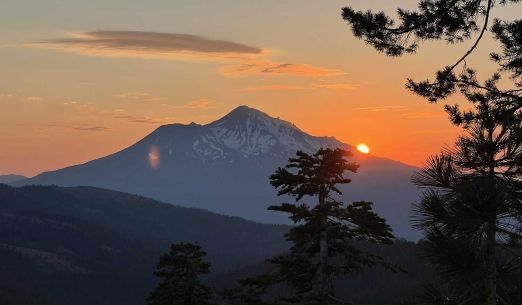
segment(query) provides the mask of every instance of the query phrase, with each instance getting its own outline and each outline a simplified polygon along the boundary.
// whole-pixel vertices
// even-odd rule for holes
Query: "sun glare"
[[[357,146],[357,150],[362,153],[364,154],[368,154],[370,151],[369,147],[365,144],[360,144]]]

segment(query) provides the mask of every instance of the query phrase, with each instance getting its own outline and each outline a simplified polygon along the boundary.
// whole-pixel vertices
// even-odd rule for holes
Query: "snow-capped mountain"
[[[316,137],[303,132],[293,124],[277,118],[273,118],[258,110],[241,105],[222,118],[207,125],[191,124],[187,125],[175,124],[161,126],[136,144],[112,155],[83,164],[45,173],[17,184],[55,184],[63,186],[87,185],[108,188],[141,195],[183,206],[203,208],[219,213],[243,217],[255,221],[274,223],[287,223],[283,215],[265,210],[269,206],[283,199],[275,197],[276,191],[270,186],[268,178],[278,166],[282,165],[299,150],[311,153],[322,147],[355,149],[331,137]],[[417,199],[418,193],[409,180],[415,168],[392,160],[359,154],[354,151],[354,157],[361,167],[358,173],[351,175],[353,182],[343,187],[343,201],[366,200],[375,202],[375,208],[392,226],[398,236],[415,238],[416,234],[410,229],[408,217],[411,203]]]
[[[316,151],[322,147],[338,147],[341,143],[332,138],[327,138],[311,137],[300,130],[294,125],[280,119],[275,119],[270,117],[261,111],[244,106],[240,106],[221,119],[208,125],[208,132],[194,142],[194,149],[199,153],[216,159],[227,158],[227,151],[232,151],[238,153],[245,158],[263,155],[267,155],[275,157],[286,157],[294,153],[299,150],[310,152]]]

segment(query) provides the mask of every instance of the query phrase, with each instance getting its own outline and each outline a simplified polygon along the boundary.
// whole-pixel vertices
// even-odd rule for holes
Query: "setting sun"
[[[364,154],[368,154],[370,151],[369,147],[365,144],[360,144],[357,146],[357,150],[362,153]]]

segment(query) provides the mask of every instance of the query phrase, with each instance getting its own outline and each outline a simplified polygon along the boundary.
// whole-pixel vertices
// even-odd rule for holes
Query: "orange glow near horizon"
[[[345,144],[371,143],[372,154],[417,166],[422,165],[426,158],[452,143],[461,130],[450,123],[444,110],[444,103],[466,105],[465,99],[458,94],[439,104],[432,104],[406,90],[403,85],[409,77],[415,80],[433,79],[434,73],[468,50],[470,41],[449,46],[444,43],[425,43],[416,54],[390,59],[354,37],[340,15],[340,9],[347,4],[344,0],[321,1],[307,0],[264,0],[262,6],[246,0],[240,5],[231,0],[209,1],[203,6],[186,1],[161,1],[156,5],[130,6],[125,14],[82,1],[70,1],[58,15],[54,7],[42,5],[38,10],[29,10],[20,0],[3,0],[2,5],[9,8],[0,22],[0,53],[0,174],[20,174],[29,176],[83,163],[112,154],[133,145],[162,125],[176,123],[207,124],[224,116],[239,105],[246,105],[292,123],[309,135],[334,137]],[[478,71],[482,81],[498,68],[488,58],[498,45],[488,32],[467,63]],[[349,3],[359,10],[376,9],[394,13],[401,1],[354,0]],[[164,161],[158,150],[152,150],[142,157],[150,168],[158,169]],[[520,16],[520,10],[506,10],[501,13],[514,17]],[[106,0],[108,7],[119,7],[122,1]],[[90,35],[72,35],[80,29]],[[194,22],[194,16],[211,22]],[[419,1],[405,1],[412,5]],[[284,13],[296,9],[295,14]]]

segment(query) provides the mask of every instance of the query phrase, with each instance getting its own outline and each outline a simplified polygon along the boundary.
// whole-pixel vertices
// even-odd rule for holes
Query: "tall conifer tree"
[[[463,125],[466,133],[458,139],[454,147],[445,151],[441,155],[430,158],[424,169],[414,176],[414,182],[425,189],[424,197],[414,210],[414,224],[425,232],[427,256],[436,268],[444,281],[452,284],[455,294],[449,297],[457,304],[517,304],[522,303],[520,292],[522,288],[522,252],[519,246],[522,235],[522,170],[520,166],[522,158],[522,141],[521,114],[510,102],[500,103],[496,96],[469,93],[468,99],[474,101],[474,110],[462,111],[457,107],[447,108],[454,123]]]
[[[390,228],[385,221],[372,211],[372,203],[362,201],[346,205],[335,198],[335,194],[342,194],[337,186],[351,182],[344,175],[346,171],[355,172],[360,167],[344,158],[351,156],[350,152],[340,149],[321,149],[314,154],[298,152],[296,157],[289,160],[289,164],[284,168],[279,168],[270,178],[271,184],[279,190],[278,195],[288,195],[295,198],[296,204],[288,203],[269,207],[270,210],[288,213],[290,218],[296,224],[285,237],[293,244],[288,254],[275,257],[268,260],[274,268],[273,272],[241,281],[239,287],[227,291],[225,295],[231,304],[349,304],[337,297],[332,283],[336,277],[349,274],[378,264],[392,268],[380,257],[359,249],[357,242],[367,242],[381,244],[390,244],[394,240]],[[287,284],[291,289],[290,293],[282,293],[279,298],[266,298],[266,294],[270,287],[279,284]],[[315,200],[313,207],[302,202]]]
[[[460,43],[473,38],[472,46],[457,59],[436,73],[435,80],[417,82],[410,79],[406,87],[433,103],[442,100],[457,92],[462,93],[471,104],[471,110],[463,111],[457,106],[447,105],[446,109],[453,124],[465,127],[466,134],[458,139],[454,147],[429,160],[424,169],[413,180],[426,191],[414,214],[416,226],[425,232],[428,246],[427,253],[431,261],[437,268],[446,286],[451,286],[443,299],[434,298],[422,304],[484,304],[488,305],[521,303],[520,293],[522,289],[520,267],[521,254],[518,246],[521,236],[522,150],[521,146],[522,72],[522,20],[503,20],[493,15],[499,6],[519,5],[520,0],[420,0],[417,11],[398,9],[398,22],[381,12],[377,13],[357,11],[349,7],[344,8],[342,16],[352,27],[355,36],[364,40],[378,50],[392,56],[415,53],[423,41],[444,40],[451,44]],[[491,52],[490,58],[499,65],[498,71],[488,80],[480,81],[475,70],[468,67],[467,61],[487,34],[489,29],[501,47]],[[499,82],[503,74],[508,74],[512,81]]]

